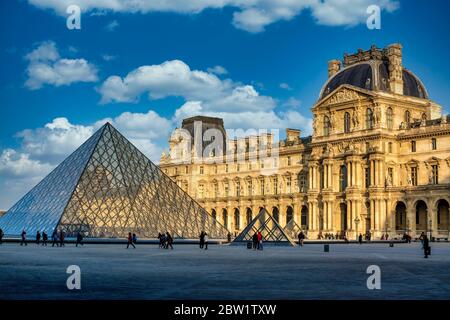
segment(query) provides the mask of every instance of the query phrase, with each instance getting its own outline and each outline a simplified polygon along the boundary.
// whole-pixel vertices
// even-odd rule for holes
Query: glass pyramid
[[[286,225],[284,228],[284,232],[292,238],[290,239],[297,239],[300,232],[303,231],[301,227],[293,220],[295,219],[291,219]]]
[[[250,223],[235,239],[232,243],[247,242],[251,242],[254,234],[260,231],[262,235],[263,239],[263,243],[266,242],[277,244],[285,244],[295,246],[295,242],[285,233],[283,229],[269,213],[266,209],[262,209],[259,213]]]
[[[81,231],[88,237],[126,237],[129,231],[143,238],[155,238],[159,232],[169,231],[174,237],[189,238],[197,238],[202,231],[206,231],[211,238],[226,238],[228,231],[175,183],[113,127],[107,123],[16,204],[0,219],[0,226],[6,235],[19,235],[25,229],[29,235],[33,235],[38,231],[45,231],[50,235],[55,229],[62,230],[70,237]]]

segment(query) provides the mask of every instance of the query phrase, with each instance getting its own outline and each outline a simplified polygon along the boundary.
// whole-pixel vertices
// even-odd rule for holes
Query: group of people
[[[255,232],[252,238],[253,249],[256,250],[263,250],[263,237],[261,231]]]
[[[60,231],[54,230],[51,237],[52,247],[56,246],[61,247],[65,246],[65,235],[64,231]],[[48,242],[48,235],[44,230],[43,232],[37,231],[35,238],[35,243],[38,245],[47,246]],[[27,241],[27,233],[25,229],[21,233],[21,237],[20,246],[27,246],[28,242]],[[76,248],[79,245],[83,245],[83,236],[81,232],[78,232],[76,238]],[[3,239],[4,233],[2,229],[0,229],[0,245]]]
[[[159,248],[168,249],[173,249],[173,242],[174,242],[173,238],[169,232],[165,232],[167,233],[160,233],[158,234],[159,244]]]
[[[199,248],[207,250],[208,248],[208,243],[209,239],[207,233],[203,231],[202,231],[199,237],[200,241],[199,244]]]

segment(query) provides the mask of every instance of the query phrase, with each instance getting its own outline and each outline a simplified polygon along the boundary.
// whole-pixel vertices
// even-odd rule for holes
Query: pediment
[[[333,105],[353,101],[358,101],[366,99],[370,97],[374,97],[375,96],[372,92],[356,87],[346,84],[340,86],[317,104],[316,107]]]

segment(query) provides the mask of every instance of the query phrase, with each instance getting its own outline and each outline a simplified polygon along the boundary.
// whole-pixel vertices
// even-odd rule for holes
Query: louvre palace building
[[[413,238],[426,231],[436,238],[448,238],[450,227],[449,207],[450,199],[450,117],[442,114],[442,107],[430,99],[426,87],[415,74],[403,66],[401,44],[394,44],[382,49],[373,46],[368,50],[344,56],[343,61],[333,60],[328,63],[328,77],[315,104],[311,109],[313,118],[313,136],[303,137],[300,130],[286,128],[286,138],[275,142],[271,133],[252,135],[224,139],[222,152],[209,152],[206,157],[195,153],[199,147],[204,151],[209,143],[195,138],[195,133],[204,134],[209,130],[226,135],[225,125],[222,119],[201,116],[185,119],[180,129],[176,129],[170,138],[170,152],[161,156],[160,168],[234,235],[243,230],[262,208],[266,209],[283,228],[291,222],[307,233],[309,239],[316,239],[322,235],[334,233],[354,239],[357,235],[371,233],[373,239],[379,239],[386,234],[393,238],[409,233]],[[269,156],[271,164],[259,156],[262,147],[270,154],[276,149],[276,156]]]

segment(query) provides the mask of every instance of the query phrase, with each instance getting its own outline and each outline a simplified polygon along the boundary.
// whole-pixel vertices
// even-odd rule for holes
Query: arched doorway
[[[247,208],[246,213],[246,225],[249,225],[251,222],[253,218],[252,215],[252,210],[249,208]]]
[[[302,206],[301,213],[301,228],[306,230],[307,228],[308,230],[308,207],[306,206]]]
[[[293,220],[293,208],[290,206],[288,206],[286,212],[286,225]]]
[[[416,231],[419,233],[424,232],[425,234],[428,230],[427,211],[427,206],[425,202],[421,200],[416,203]]]
[[[279,222],[279,209],[277,207],[273,207],[272,211],[272,215],[274,219],[278,224]]]
[[[235,208],[234,211],[234,229],[235,231],[239,231],[240,229],[240,213],[239,209]]]
[[[223,209],[222,212],[222,218],[223,224],[227,230],[228,228],[228,214],[226,209]]]
[[[450,215],[449,203],[445,200],[439,200],[438,204],[437,205],[437,219],[438,229],[440,234],[443,234],[448,236],[448,233],[450,229],[450,218],[449,213]]]
[[[396,208],[395,211],[396,212],[395,216],[396,226],[396,230],[399,232],[403,232],[403,233],[407,231],[406,212],[406,205],[402,202],[397,202]]]
[[[341,203],[340,206],[340,207],[341,229],[342,232],[346,232],[348,228],[347,219],[347,206],[345,203]]]

